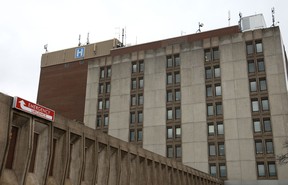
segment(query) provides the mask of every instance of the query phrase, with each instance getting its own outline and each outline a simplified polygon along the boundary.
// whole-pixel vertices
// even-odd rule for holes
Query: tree
[[[277,161],[278,159],[279,164],[283,165],[288,164],[288,152],[287,150],[287,153],[283,154],[277,156]],[[286,148],[288,150],[288,139],[284,142],[283,146],[284,144],[284,148]]]

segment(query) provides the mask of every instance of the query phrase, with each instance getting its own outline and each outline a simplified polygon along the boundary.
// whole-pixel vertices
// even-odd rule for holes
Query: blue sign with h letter
[[[84,58],[85,54],[85,47],[78,47],[80,48],[76,48],[75,51],[75,58],[78,58],[76,59],[80,58]]]

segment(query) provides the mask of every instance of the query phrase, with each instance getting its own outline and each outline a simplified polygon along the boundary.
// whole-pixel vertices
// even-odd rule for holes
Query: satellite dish
[[[44,47],[45,51],[48,52],[48,44],[45,44]]]

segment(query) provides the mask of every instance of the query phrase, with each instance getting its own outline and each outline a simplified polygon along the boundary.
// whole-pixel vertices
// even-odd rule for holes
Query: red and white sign
[[[18,97],[14,97],[13,108],[15,108],[22,111],[29,113],[42,118],[50,121],[54,121],[55,115],[55,111],[45,107],[28,101]]]

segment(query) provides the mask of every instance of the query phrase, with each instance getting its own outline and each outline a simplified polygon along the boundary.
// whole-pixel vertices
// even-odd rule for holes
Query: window
[[[139,72],[144,72],[144,63],[145,62],[141,61],[139,63]]]
[[[226,177],[227,176],[226,165],[225,164],[221,164],[219,165],[220,171],[220,177]]]
[[[104,78],[105,76],[105,70],[106,69],[102,68],[100,70],[100,78]]]
[[[143,133],[141,129],[140,129],[138,130],[137,131],[137,141],[142,141],[143,137]]]
[[[172,102],[173,100],[173,95],[172,91],[167,91],[167,102]]]
[[[205,61],[208,62],[212,60],[211,52],[210,49],[205,49],[204,52]]]
[[[111,67],[107,67],[107,75],[106,75],[108,78],[111,77]]]
[[[269,176],[272,177],[277,175],[276,170],[275,162],[269,162],[268,165]]]
[[[144,82],[143,78],[139,78],[139,87],[141,90],[144,86]]]
[[[180,107],[176,107],[178,108],[175,108],[175,119],[180,119],[181,117],[181,111]]]
[[[256,154],[262,154],[263,153],[263,149],[262,142],[261,140],[256,140],[255,142]]]
[[[176,158],[181,158],[182,156],[182,147],[180,145],[176,145],[175,147],[176,153]]]
[[[143,105],[144,103],[144,98],[142,94],[139,94],[138,97],[138,103],[139,105]]]
[[[137,87],[137,83],[136,79],[132,79],[131,82],[131,87],[132,89],[136,89]]]
[[[213,60],[219,60],[220,58],[220,53],[218,48],[213,48]]]
[[[173,137],[173,128],[171,127],[167,127],[167,139],[172,139]]]
[[[260,79],[259,81],[260,87],[261,92],[262,91],[266,91],[267,90],[266,79]]]
[[[167,109],[167,120],[172,120],[173,118],[173,113],[172,109]]]
[[[255,133],[260,132],[261,132],[261,125],[260,120],[253,120],[254,130]]]
[[[254,49],[253,44],[254,43],[250,42],[246,44],[246,50],[248,55],[253,54],[254,53]]]
[[[259,105],[258,100],[252,100],[252,111],[254,112],[258,112],[259,110]]]
[[[216,156],[216,148],[214,142],[212,145],[210,142],[209,147],[209,156]]]
[[[181,138],[181,127],[179,126],[175,126],[175,137],[177,138]]]
[[[256,45],[256,53],[262,53],[263,52],[262,43],[261,41],[257,41],[255,45]]]
[[[172,84],[173,82],[173,75],[170,73],[168,73],[167,76],[167,84]]]
[[[136,95],[132,95],[131,98],[131,106],[135,106],[137,103],[136,99]]]
[[[136,117],[135,112],[131,112],[130,115],[130,123],[133,124],[135,123],[136,119]]]
[[[104,115],[104,126],[108,126],[109,122],[109,118],[108,115]]]
[[[109,109],[110,105],[110,101],[111,100],[107,99],[105,101],[105,109]]]
[[[102,123],[102,119],[101,116],[97,116],[97,127],[101,127]]]
[[[215,134],[215,130],[214,125],[213,123],[209,123],[208,126],[208,135],[210,136]]]
[[[175,92],[175,101],[180,101],[181,99],[181,94],[180,89],[176,89]]]
[[[221,96],[222,94],[221,85],[220,84],[216,84],[215,87],[215,95],[217,96]]]
[[[170,144],[168,147],[167,145],[167,156],[168,158],[172,158],[173,156],[173,148]]]
[[[138,123],[143,123],[143,113],[142,112],[138,112]]]
[[[205,68],[205,75],[206,79],[211,79],[212,77],[212,71],[210,67],[206,67],[208,68]]]
[[[103,84],[99,84],[99,94],[102,94],[104,91],[104,85]]]
[[[130,130],[130,134],[129,139],[131,141],[135,141],[135,131],[134,130]]]
[[[110,93],[110,89],[111,89],[110,83],[106,83],[106,93]]]
[[[212,97],[212,86],[211,85],[207,85],[206,88],[206,96],[208,97]]]
[[[271,132],[272,131],[271,122],[269,118],[265,118],[264,120],[263,118],[264,130],[266,132]]]
[[[98,105],[98,110],[102,110],[103,108],[103,104],[102,100],[99,100]]]
[[[224,156],[225,154],[225,148],[224,143],[219,143],[218,146],[218,155],[220,156]]]
[[[215,164],[210,164],[210,175],[216,177],[217,175],[217,169]]]
[[[172,56],[167,56],[167,68],[173,67],[173,63]]]
[[[216,115],[222,115],[222,103],[216,103]]]
[[[214,66],[214,77],[217,78],[221,76],[220,72],[221,74],[220,70],[220,67],[218,66]]]
[[[269,104],[268,99],[264,98],[266,99],[262,99],[261,101],[262,105],[262,110],[265,111],[269,111]]]
[[[180,73],[179,72],[175,72],[175,81],[176,85],[178,83],[180,83]]]
[[[175,55],[174,57],[175,67],[180,66],[180,56],[179,55]]]
[[[249,60],[248,63],[248,72],[250,73],[254,73],[255,71],[255,65],[253,60]]]
[[[217,123],[217,134],[219,135],[223,135],[224,133],[224,127],[223,123]]]
[[[136,73],[137,71],[137,63],[136,62],[132,64],[132,73]]]
[[[265,141],[266,143],[266,153],[269,154],[273,154],[274,152],[273,148],[273,144],[272,140],[267,140]]]
[[[251,80],[250,81],[250,92],[256,92],[257,90],[257,84],[255,79]]]
[[[266,70],[265,69],[264,60],[263,59],[259,59],[257,60],[258,72],[262,72]]]
[[[259,178],[260,177],[265,177],[265,168],[264,163],[257,163],[257,169]]]
[[[214,114],[213,105],[212,104],[208,104],[207,107],[207,115],[209,116],[213,116]]]

